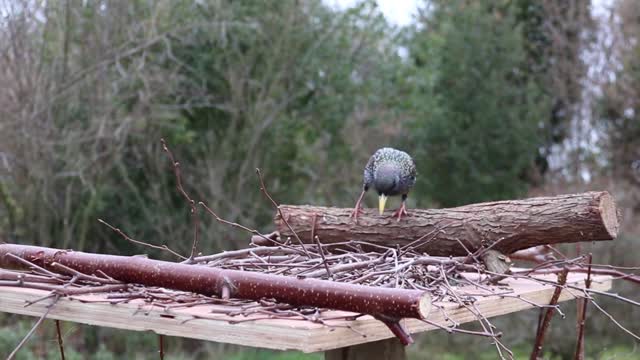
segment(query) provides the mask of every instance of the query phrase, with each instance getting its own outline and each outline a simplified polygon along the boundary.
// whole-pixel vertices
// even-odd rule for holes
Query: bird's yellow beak
[[[387,200],[387,196],[383,195],[380,195],[379,198],[379,211],[380,215],[382,215],[384,211],[386,202]]]

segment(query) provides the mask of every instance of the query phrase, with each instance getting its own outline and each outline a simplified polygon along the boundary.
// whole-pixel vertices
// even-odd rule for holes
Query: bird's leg
[[[406,204],[407,194],[403,194],[402,197],[402,202],[401,206],[393,215],[393,216],[398,218],[397,221],[400,221],[403,214],[404,215],[409,215],[407,211],[406,210]]]
[[[354,219],[357,224],[357,219],[359,214],[362,212],[362,208],[361,203],[365,194],[368,190],[368,186],[364,186],[362,191],[356,203],[355,207],[350,216],[354,218]]]

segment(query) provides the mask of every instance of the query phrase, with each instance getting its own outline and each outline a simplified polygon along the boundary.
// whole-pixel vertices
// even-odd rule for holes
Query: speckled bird
[[[411,156],[405,152],[391,148],[387,147],[377,150],[370,158],[364,170],[363,186],[363,190],[357,202],[352,215],[357,221],[357,217],[361,209],[361,202],[365,194],[371,187],[378,192],[379,198],[379,214],[383,214],[386,202],[388,197],[401,195],[402,199],[402,206],[392,215],[397,217],[399,222],[403,215],[408,215],[406,208],[406,201],[408,193],[415,183],[416,179],[416,166]]]

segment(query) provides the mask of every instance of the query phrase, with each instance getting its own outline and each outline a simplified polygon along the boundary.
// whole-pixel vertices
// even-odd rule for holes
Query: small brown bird
[[[361,211],[361,202],[366,192],[372,187],[378,192],[379,198],[379,214],[383,214],[388,195],[389,196],[402,195],[402,205],[394,214],[400,222],[402,215],[408,215],[406,208],[406,200],[410,189],[414,186],[416,179],[416,167],[414,162],[410,155],[405,152],[391,148],[387,147],[378,150],[371,156],[364,170],[363,190],[357,202],[352,215],[356,221],[358,216]]]

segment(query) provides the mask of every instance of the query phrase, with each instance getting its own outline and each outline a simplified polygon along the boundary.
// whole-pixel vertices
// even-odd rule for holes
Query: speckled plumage
[[[364,184],[365,189],[372,188],[376,190],[379,194],[383,194],[389,196],[407,194],[414,185],[416,180],[416,167],[414,162],[410,155],[405,152],[391,148],[387,147],[378,150],[372,155],[364,169]]]
[[[411,156],[405,152],[391,148],[386,147],[378,150],[371,156],[364,170],[363,190],[357,202],[352,215],[356,222],[361,209],[361,205],[364,195],[371,187],[378,193],[379,199],[379,211],[381,216],[384,212],[385,206],[388,196],[393,196],[402,195],[402,205],[394,214],[400,222],[403,215],[408,215],[406,208],[406,201],[408,192],[415,184],[417,172],[415,164]]]

